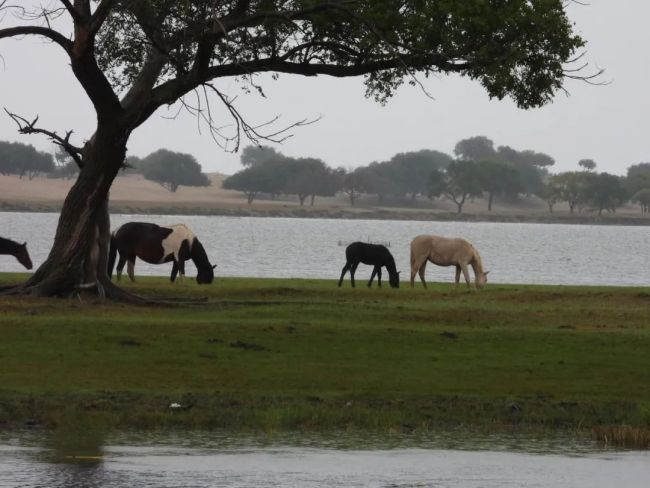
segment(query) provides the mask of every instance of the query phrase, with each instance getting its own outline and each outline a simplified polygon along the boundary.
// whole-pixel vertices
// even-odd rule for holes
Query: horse
[[[196,279],[198,284],[208,284],[214,281],[214,266],[210,263],[203,245],[187,226],[180,224],[163,227],[151,223],[131,222],[123,225],[111,235],[111,241],[108,266],[108,273],[111,278],[118,251],[120,256],[117,266],[117,279],[120,280],[124,264],[127,263],[127,272],[131,281],[135,281],[134,271],[136,256],[150,264],[160,264],[168,262],[173,262],[170,280],[174,282],[178,273],[183,281],[185,274],[184,262],[191,258],[198,271]]]
[[[11,255],[15,257],[26,269],[31,270],[33,266],[31,259],[27,250],[26,242],[22,244],[20,244],[12,240],[0,237],[0,255]]]
[[[393,257],[389,250],[384,246],[359,242],[355,242],[347,246],[346,251],[346,263],[342,270],[338,285],[340,288],[346,271],[350,271],[351,284],[354,289],[355,285],[354,276],[359,263],[367,264],[374,266],[368,286],[371,287],[376,274],[378,278],[378,286],[381,287],[381,268],[386,266],[389,276],[389,283],[392,288],[399,288],[399,272],[397,272],[395,262]]]
[[[482,261],[478,252],[471,243],[461,238],[448,238],[432,235],[419,235],[412,240],[410,257],[411,267],[411,287],[414,287],[415,274],[419,273],[423,286],[427,287],[425,279],[425,269],[428,261],[440,266],[456,266],[455,281],[457,287],[459,284],[461,270],[469,288],[470,286],[470,276],[468,270],[468,265],[472,266],[475,276],[475,285],[478,290],[487,284],[487,275],[490,271],[483,271]]]

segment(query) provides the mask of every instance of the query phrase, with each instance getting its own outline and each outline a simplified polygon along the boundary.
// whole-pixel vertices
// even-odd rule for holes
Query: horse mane
[[[204,247],[200,241],[196,236],[192,236],[194,237],[189,241],[190,253],[191,258],[197,267],[197,270],[201,266],[207,267],[211,267],[207,254]]]
[[[6,246],[7,251],[8,250],[12,250],[17,249],[22,246],[22,244],[7,238],[0,237],[0,246]]]
[[[478,252],[475,247],[471,245],[473,256],[471,262],[474,265],[475,269],[475,274],[477,274],[476,272],[481,273],[481,275],[484,271],[482,263],[482,260]]]

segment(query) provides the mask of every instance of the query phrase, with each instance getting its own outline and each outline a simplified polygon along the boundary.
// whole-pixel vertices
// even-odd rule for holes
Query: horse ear
[[[216,264],[212,266],[212,269],[214,269],[218,266]]]
[[[486,277],[487,275],[490,271],[485,271],[484,274]]]
[[[27,245],[26,241],[25,241],[22,246],[25,247],[26,247],[26,243]]]

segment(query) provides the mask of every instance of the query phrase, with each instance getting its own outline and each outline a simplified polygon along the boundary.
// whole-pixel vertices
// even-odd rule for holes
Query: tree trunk
[[[488,211],[492,211],[493,196],[493,192],[489,192],[488,201]]]
[[[84,165],[64,202],[59,219],[53,246],[46,260],[18,291],[37,296],[67,296],[84,289],[95,290],[99,295],[114,298],[127,295],[111,283],[107,273],[107,267],[110,238],[110,223],[108,209],[108,198],[111,185],[118,172],[126,153],[126,142],[128,135],[125,130],[120,131],[110,127],[104,130],[100,128],[88,144],[83,159]]]
[[[315,194],[313,194],[311,195],[311,199],[310,206],[314,207],[312,206],[314,206],[315,198]]]
[[[298,196],[301,208],[304,204],[304,202],[307,197],[307,195],[303,195],[299,194]]]

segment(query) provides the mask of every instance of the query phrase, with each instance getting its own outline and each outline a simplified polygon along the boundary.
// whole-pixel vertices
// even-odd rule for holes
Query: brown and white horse
[[[33,266],[31,259],[27,250],[26,243],[20,244],[12,240],[0,237],[0,255],[11,255],[15,257],[26,269],[31,270]]]
[[[170,280],[174,282],[179,272],[182,281],[185,274],[184,262],[190,258],[194,263],[198,272],[196,280],[200,284],[208,284],[213,282],[215,265],[211,265],[204,248],[199,240],[188,227],[183,224],[178,224],[165,227],[150,223],[131,222],[123,225],[112,234],[108,267],[108,273],[111,277],[117,254],[119,253],[119,260],[117,264],[117,279],[120,280],[124,264],[127,263],[127,272],[131,280],[135,282],[134,269],[135,261],[137,257],[151,264],[160,264],[168,262],[173,262]]]
[[[468,287],[470,287],[470,278],[468,266],[472,266],[475,276],[475,288],[481,288],[486,285],[488,271],[484,271],[481,258],[478,252],[471,243],[461,238],[448,238],[432,235],[421,235],[414,238],[411,244],[411,252],[410,256],[411,266],[411,287],[414,286],[415,275],[419,273],[423,285],[426,289],[425,273],[426,265],[429,261],[439,266],[456,266],[455,282],[458,287],[461,271],[464,276]]]

